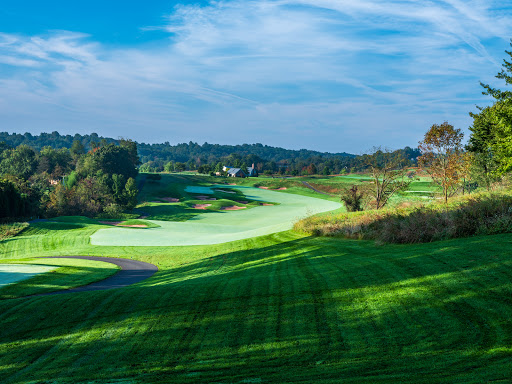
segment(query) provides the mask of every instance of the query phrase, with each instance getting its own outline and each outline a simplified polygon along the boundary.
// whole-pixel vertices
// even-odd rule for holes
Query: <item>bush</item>
[[[347,211],[350,212],[362,211],[362,203],[364,198],[364,194],[356,185],[352,185],[352,187],[348,189],[343,190],[340,196],[341,199],[345,204]]]
[[[401,243],[418,243],[429,242],[446,239],[479,235],[506,233],[512,232],[512,195],[508,193],[492,192],[494,193],[482,193],[461,198],[447,205],[443,204],[431,204],[419,207],[348,213],[328,216],[312,217],[300,221],[294,228],[299,231],[314,235],[331,236],[364,239],[371,239],[384,242]]]

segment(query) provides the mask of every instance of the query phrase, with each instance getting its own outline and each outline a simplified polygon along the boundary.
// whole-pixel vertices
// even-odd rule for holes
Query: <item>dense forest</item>
[[[223,165],[242,168],[254,164],[259,173],[298,175],[315,174],[337,174],[354,171],[363,171],[367,165],[362,157],[346,153],[326,153],[304,149],[298,150],[290,150],[261,144],[223,145],[205,143],[201,145],[193,142],[172,145],[168,142],[159,144],[136,143],[141,164],[139,170],[143,172],[198,170],[203,173],[209,173],[221,169]],[[40,150],[46,147],[71,149],[74,143],[80,143],[87,152],[96,147],[111,144],[118,145],[123,141],[99,136],[95,133],[88,135],[61,135],[57,132],[45,133],[38,135],[0,132],[0,142],[12,147],[26,145],[36,150]],[[416,149],[407,147],[397,152],[414,163],[420,152]]]
[[[5,143],[0,143],[0,219],[21,218],[50,217],[66,215],[108,216],[117,216],[124,210],[130,210],[136,205],[138,189],[135,181],[138,171],[139,160],[136,143],[128,140],[122,140],[117,144],[105,142],[96,144],[88,152],[79,140],[75,140],[69,148],[54,148],[45,145],[39,151],[26,144],[11,146]]]

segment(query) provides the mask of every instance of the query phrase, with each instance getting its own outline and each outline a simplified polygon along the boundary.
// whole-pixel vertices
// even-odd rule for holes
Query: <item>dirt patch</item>
[[[246,207],[232,206],[225,206],[227,207],[223,207],[219,208],[222,210],[235,210],[246,209]]]
[[[196,199],[206,201],[214,201],[217,199],[212,197],[206,196],[195,196]]]
[[[197,209],[202,209],[204,210],[208,207],[212,205],[213,204],[195,204],[197,205],[193,205],[192,208]]]

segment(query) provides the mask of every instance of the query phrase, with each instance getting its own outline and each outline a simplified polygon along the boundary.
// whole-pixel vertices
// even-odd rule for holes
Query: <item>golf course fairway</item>
[[[186,222],[152,221],[160,226],[159,228],[144,229],[124,228],[108,228],[99,230],[91,236],[91,244],[105,246],[170,246],[203,245],[217,244],[256,237],[287,230],[292,228],[294,222],[303,217],[340,208],[341,204],[326,200],[292,194],[283,193],[250,187],[237,186],[236,189],[241,190],[247,198],[258,201],[279,203],[278,205],[257,207],[245,210],[225,212],[210,212],[198,215]],[[230,187],[223,185],[210,187],[213,189],[221,187],[225,189]],[[207,188],[203,188],[200,193],[208,193]]]

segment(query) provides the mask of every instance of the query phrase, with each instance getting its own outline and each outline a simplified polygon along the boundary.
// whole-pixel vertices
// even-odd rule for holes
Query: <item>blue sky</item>
[[[128,2],[97,0],[82,2],[5,0],[0,9],[0,130],[20,133],[59,132],[65,134],[98,132],[102,136],[131,138],[143,142],[204,142],[225,144],[260,143],[294,149],[305,148],[323,151],[361,153],[373,146],[397,147],[414,146],[432,124],[447,121],[466,132],[471,122],[467,112],[476,110],[475,105],[488,105],[491,99],[481,95],[480,81],[502,86],[493,76],[499,71],[512,35],[512,3],[507,1],[481,0],[402,0],[380,1],[376,0],[168,1]]]

